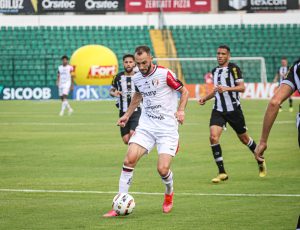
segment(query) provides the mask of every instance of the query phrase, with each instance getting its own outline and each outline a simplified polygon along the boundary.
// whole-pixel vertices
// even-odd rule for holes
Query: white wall
[[[91,26],[104,25],[110,26],[149,25],[153,25],[158,28],[158,14],[120,15],[117,14],[113,15],[91,15],[87,16],[83,15],[54,15],[32,16],[22,16],[0,15],[0,26],[74,26],[87,25]],[[298,11],[294,13],[262,13],[250,14],[242,13],[220,14],[165,14],[165,20],[167,25],[206,25],[229,24],[275,24],[284,24],[291,23],[300,25],[300,13]]]

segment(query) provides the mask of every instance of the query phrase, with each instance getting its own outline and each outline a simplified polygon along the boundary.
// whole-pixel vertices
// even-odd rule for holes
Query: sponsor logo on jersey
[[[157,93],[157,91],[150,91],[148,92],[141,92],[142,96],[145,97],[155,96]]]

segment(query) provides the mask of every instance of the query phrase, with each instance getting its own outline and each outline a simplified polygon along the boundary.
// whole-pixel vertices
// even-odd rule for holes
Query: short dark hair
[[[149,47],[145,45],[141,45],[141,46],[136,47],[135,52],[137,55],[140,55],[145,52],[149,55],[151,54],[151,51]]]
[[[134,61],[134,55],[130,54],[125,54],[122,59],[123,59],[123,61],[127,58],[132,58]]]
[[[61,57],[61,60],[65,59],[69,60],[68,56],[66,55],[65,55]]]
[[[282,56],[281,60],[287,60],[287,57],[283,56]]]
[[[217,48],[226,49],[229,53],[230,51],[230,47],[226,45],[222,44],[224,45],[221,45]]]

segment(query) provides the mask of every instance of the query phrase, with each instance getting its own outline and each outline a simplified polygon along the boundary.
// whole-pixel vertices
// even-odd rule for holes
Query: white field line
[[[102,125],[109,126],[115,126],[116,124],[116,122],[108,123],[109,122],[104,123],[98,122],[100,123],[90,123],[80,122],[76,123],[72,122],[73,123],[54,122],[0,122],[0,125],[4,125],[8,126],[15,125],[22,125],[27,126],[25,125],[36,126],[56,126],[54,125],[63,126],[104,126]],[[291,124],[296,124],[296,120],[288,120],[284,121],[278,121],[274,123],[278,125]],[[200,122],[186,122],[188,123],[184,123],[184,125],[193,126],[197,125],[201,125],[205,124],[206,126],[206,123]],[[247,124],[260,125],[263,123],[261,122],[247,122]]]
[[[63,193],[84,194],[115,194],[118,192],[112,191],[94,191],[72,190],[50,190],[28,189],[7,189],[1,188],[0,192],[5,192],[12,193],[16,192],[25,193]],[[300,197],[300,194],[249,194],[245,193],[245,194],[241,193],[241,194],[233,194],[211,193],[182,193],[178,192],[175,196],[211,196],[232,197]],[[164,193],[160,193],[140,192],[130,192],[130,194],[141,195],[148,195],[152,196],[157,195],[164,195]]]

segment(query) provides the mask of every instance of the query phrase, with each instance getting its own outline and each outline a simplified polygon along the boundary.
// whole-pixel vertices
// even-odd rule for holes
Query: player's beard
[[[150,64],[146,72],[142,72],[144,76],[145,75],[148,75],[150,72],[151,68],[151,64]]]
[[[133,72],[133,68],[125,68],[125,72],[128,73],[128,74]]]

